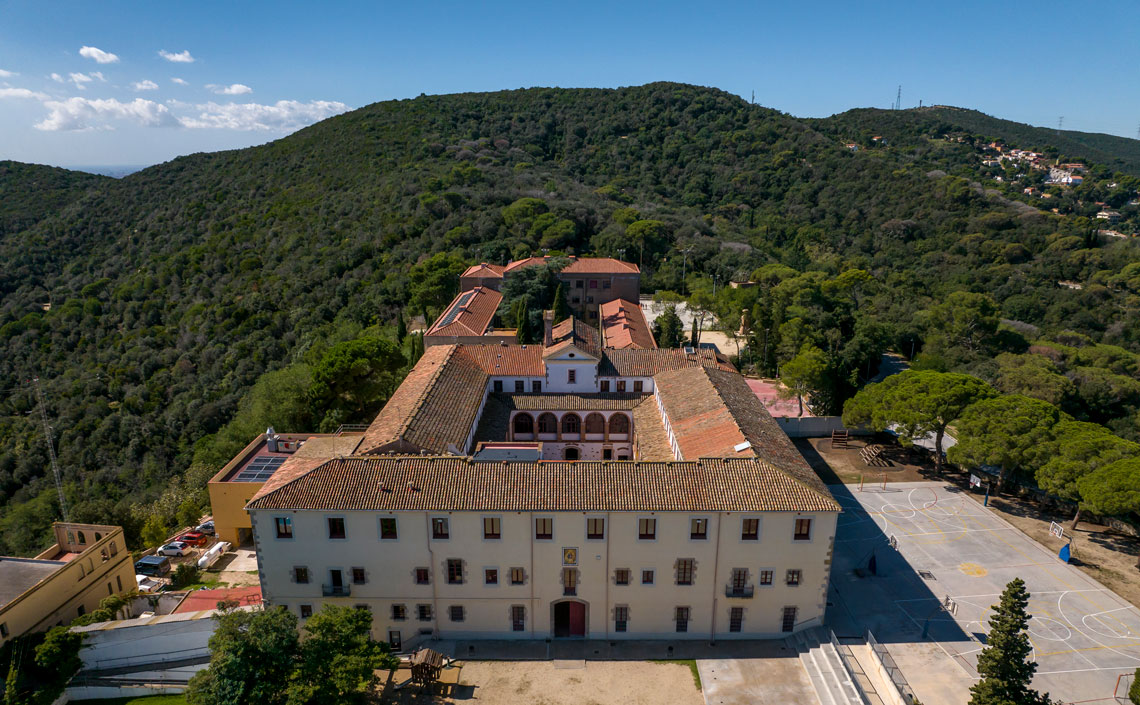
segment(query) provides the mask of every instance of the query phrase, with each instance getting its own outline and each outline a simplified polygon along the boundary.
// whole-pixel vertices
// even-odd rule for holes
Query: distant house
[[[1120,220],[1121,216],[1120,212],[1113,209],[1105,209],[1100,211],[1096,214],[1096,218],[1113,222]]]
[[[859,145],[855,143],[846,143],[844,147],[853,152],[857,152],[859,149]]]

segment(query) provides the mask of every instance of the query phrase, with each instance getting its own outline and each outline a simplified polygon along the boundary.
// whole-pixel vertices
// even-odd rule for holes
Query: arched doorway
[[[588,603],[574,599],[556,601],[551,604],[553,636],[557,638],[580,638],[587,636],[588,612]]]
[[[580,453],[579,448],[571,446],[563,448],[563,459],[569,461],[576,461],[580,459]]]

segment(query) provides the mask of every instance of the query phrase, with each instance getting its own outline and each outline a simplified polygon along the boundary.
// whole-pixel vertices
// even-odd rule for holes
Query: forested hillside
[[[541,89],[428,97],[369,105],[261,147],[188,156],[116,180],[62,172],[47,191],[30,186],[22,164],[0,169],[0,193],[23,193],[0,251],[0,553],[33,551],[57,509],[28,378],[42,378],[74,519],[119,522],[133,535],[193,462],[197,482],[220,462],[216,433],[238,437],[268,417],[250,412],[224,431],[259,378],[263,382],[242,408],[271,408],[295,386],[323,406],[288,419],[317,426],[366,420],[389,391],[402,359],[376,339],[397,343],[398,318],[437,314],[453,294],[464,265],[480,260],[500,262],[542,251],[621,256],[643,265],[643,289],[680,292],[736,330],[747,307],[751,332],[742,342],[741,364],[769,374],[807,348],[819,350],[825,374],[814,382],[819,403],[834,412],[872,374],[880,352],[890,346],[934,369],[963,369],[997,380],[1005,366],[1029,380],[1023,358],[1035,342],[1056,346],[1049,373],[1069,382],[1059,393],[1077,417],[1109,424],[1121,435],[1140,435],[1140,377],[1140,258],[1136,240],[1098,242],[1087,218],[1050,213],[982,184],[976,157],[965,144],[916,136],[876,149],[848,150],[856,126],[874,127],[874,115],[801,121],[719,91],[671,83],[614,90]],[[354,353],[369,357],[382,379],[371,399],[335,405],[336,373]],[[725,289],[728,279],[760,281],[753,289]],[[1073,381],[1074,369],[1095,381],[1085,386]]]

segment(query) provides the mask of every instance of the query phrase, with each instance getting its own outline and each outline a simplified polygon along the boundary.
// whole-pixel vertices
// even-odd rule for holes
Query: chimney
[[[543,310],[543,322],[544,332],[543,343],[544,347],[549,347],[553,345],[553,336],[552,331],[554,320],[554,310]]]

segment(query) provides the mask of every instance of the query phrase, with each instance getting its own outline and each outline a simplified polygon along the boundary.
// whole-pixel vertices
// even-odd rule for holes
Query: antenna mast
[[[896,99],[894,109],[897,110],[901,109],[901,83],[897,90]]]
[[[45,399],[40,383],[39,377],[32,380],[34,386],[45,439],[48,449],[50,461],[58,494],[61,512],[64,522],[69,521],[69,510],[64,495],[62,486],[61,473],[59,468],[52,438],[52,432],[47,418]]]

